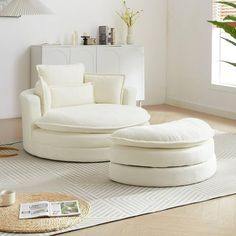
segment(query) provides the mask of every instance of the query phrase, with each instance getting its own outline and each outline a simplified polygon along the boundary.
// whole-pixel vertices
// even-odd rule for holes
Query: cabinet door
[[[137,100],[144,100],[144,51],[143,47],[135,46],[108,47],[101,47],[103,46],[97,48],[97,73],[114,74],[124,74],[126,77],[125,86],[135,87],[137,90]]]
[[[42,52],[42,63],[46,65],[63,65],[70,64],[70,50],[69,48],[49,47],[43,47]]]
[[[97,73],[112,74],[120,74],[121,72],[121,58],[122,52],[121,54],[122,48],[120,47],[113,47],[103,46],[99,46],[97,50]]]
[[[88,73],[96,73],[96,46],[80,46],[77,48],[71,48],[71,54],[70,63],[73,64],[77,63],[81,63],[85,65],[85,71]]]

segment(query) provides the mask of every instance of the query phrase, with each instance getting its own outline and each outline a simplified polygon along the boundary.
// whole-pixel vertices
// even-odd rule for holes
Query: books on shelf
[[[76,199],[72,201],[64,201],[54,202],[42,201],[30,203],[25,203],[20,205],[20,210],[19,219],[28,219],[44,217],[58,217],[73,216],[80,215],[80,212],[79,203]]]

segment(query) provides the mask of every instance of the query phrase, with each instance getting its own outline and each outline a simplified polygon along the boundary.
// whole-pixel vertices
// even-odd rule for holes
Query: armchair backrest
[[[42,114],[48,112],[51,108],[55,108],[69,106],[75,106],[94,103],[119,104],[128,103],[127,105],[130,105],[129,98],[127,101],[128,95],[127,90],[124,89],[125,75],[92,74],[84,74],[84,66],[80,63],[75,65],[37,65],[39,80],[36,84],[34,93],[40,97],[42,110]],[[131,105],[135,105],[133,101]]]
[[[38,65],[36,66],[38,73],[39,79],[41,79],[49,86],[55,86],[59,87],[68,86],[66,87],[73,86],[78,86],[83,83],[84,77],[85,68],[83,64],[74,64],[72,65]]]

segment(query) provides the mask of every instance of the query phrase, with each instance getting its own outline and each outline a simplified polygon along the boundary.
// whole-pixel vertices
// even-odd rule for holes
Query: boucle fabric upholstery
[[[191,118],[181,120],[157,125],[128,128],[114,132],[112,135],[113,146],[111,152],[111,161],[109,175],[112,180],[125,184],[141,186],[155,187],[165,187],[186,185],[201,182],[213,176],[216,171],[216,161],[213,136],[214,132],[208,124],[202,120]]]
[[[214,137],[214,130],[205,122],[201,120],[192,118],[187,118],[180,120],[166,123],[162,124],[142,127],[136,127],[120,130],[114,133],[112,136],[113,141],[117,144],[128,146],[140,147],[149,148],[182,148],[196,146]]]
[[[216,159],[215,154],[209,161],[196,165],[187,166],[171,168],[157,168],[137,167],[112,163],[110,163],[110,178],[115,181],[121,183],[131,185],[153,187],[157,186],[160,187],[170,187],[186,185],[201,182],[208,179],[214,175],[216,171]]]
[[[88,104],[90,105],[85,105],[70,107],[52,109],[46,114],[38,119],[34,124],[40,128],[44,130],[55,131],[59,132],[100,133],[111,133],[119,129],[138,125],[142,125],[148,122],[151,116],[143,109],[138,107],[132,106],[112,104]]]
[[[188,148],[169,149],[149,148],[143,148],[123,146],[117,145],[113,145],[111,152],[111,162],[119,164],[134,166],[153,167],[174,167],[199,164],[209,160],[214,152],[214,141],[215,140],[211,139],[201,145]]]

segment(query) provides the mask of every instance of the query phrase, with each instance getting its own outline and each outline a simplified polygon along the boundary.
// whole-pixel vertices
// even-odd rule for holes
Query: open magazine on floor
[[[56,217],[71,216],[80,215],[80,211],[79,204],[77,200],[73,200],[74,201],[49,202],[47,201],[42,201],[30,203],[25,203],[20,205],[20,210],[19,219],[27,219],[45,217]]]

